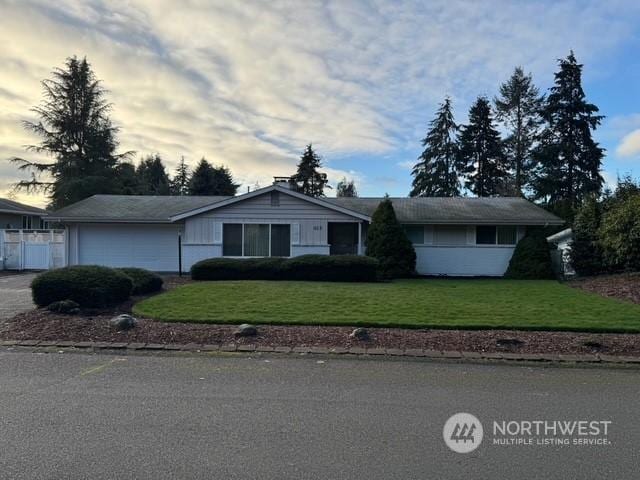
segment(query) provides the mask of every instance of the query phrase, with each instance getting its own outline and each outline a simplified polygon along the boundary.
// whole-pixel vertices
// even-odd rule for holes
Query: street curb
[[[74,341],[1,340],[0,347],[63,348],[94,351],[107,350],[126,350],[140,352],[148,351],[184,352],[206,353],[210,352],[269,353],[297,355],[323,355],[332,354],[374,357],[404,357],[446,360],[473,361],[484,360],[514,363],[525,362],[583,364],[621,364],[640,365],[640,357],[599,354],[539,354],[504,352],[443,351],[411,348],[403,349],[399,348],[329,347],[299,346],[295,347],[283,346],[263,346],[251,344],[173,344],[106,342]]]

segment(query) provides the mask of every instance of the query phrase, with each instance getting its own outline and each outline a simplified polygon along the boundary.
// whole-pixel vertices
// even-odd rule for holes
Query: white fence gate
[[[65,230],[0,230],[0,269],[13,270],[44,270],[66,266]]]

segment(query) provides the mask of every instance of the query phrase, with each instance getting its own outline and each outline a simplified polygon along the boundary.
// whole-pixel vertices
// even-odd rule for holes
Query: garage
[[[178,236],[180,229],[180,225],[127,224],[115,225],[78,224],[75,232],[71,232],[71,247],[75,252],[78,264],[89,265],[100,265],[112,267],[139,267],[154,271],[167,272],[173,272],[178,270]]]

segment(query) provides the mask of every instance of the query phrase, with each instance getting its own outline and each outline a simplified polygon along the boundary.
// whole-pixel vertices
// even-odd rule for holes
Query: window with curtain
[[[492,245],[496,244],[496,226],[476,226],[476,244],[483,245]]]
[[[242,234],[243,224],[225,224],[223,226],[223,256],[242,256]]]
[[[403,225],[403,228],[408,238],[412,244],[424,244],[424,225]]]
[[[435,225],[433,231],[434,245],[465,245],[467,242],[467,226],[449,225]]]
[[[517,226],[498,226],[497,229],[497,243],[500,245],[515,245],[517,238]]]
[[[280,257],[286,257],[290,256],[290,247],[291,243],[290,224],[271,224],[271,256]]]
[[[258,257],[269,256],[269,224],[244,224],[244,256],[254,256]]]

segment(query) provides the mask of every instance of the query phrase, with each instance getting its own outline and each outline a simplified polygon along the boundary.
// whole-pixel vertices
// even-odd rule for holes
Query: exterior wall
[[[292,231],[291,256],[307,254],[329,254],[328,233],[328,222],[358,222],[358,219],[288,195],[283,193],[279,193],[279,206],[272,206],[270,192],[256,197],[186,219],[183,238],[183,267],[186,271],[197,261],[222,255],[222,229],[224,223],[262,223],[299,225],[299,236]]]
[[[22,229],[22,214],[0,213],[0,229]],[[38,215],[32,215],[32,229],[40,229],[42,226],[42,218]]]
[[[424,225],[424,244],[414,244],[417,259],[416,264],[416,271],[422,275],[479,276],[503,276],[515,249],[515,245],[476,245],[476,225],[454,225],[448,226]],[[525,227],[518,225],[516,239],[520,240],[525,234]]]

